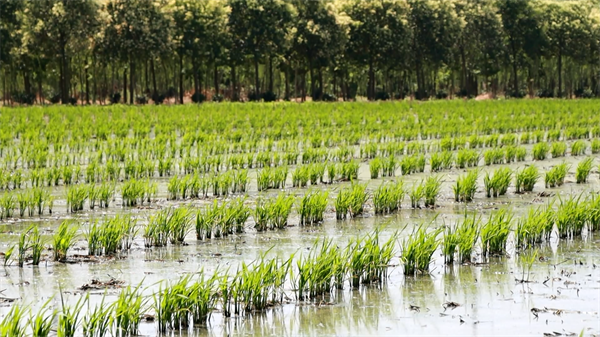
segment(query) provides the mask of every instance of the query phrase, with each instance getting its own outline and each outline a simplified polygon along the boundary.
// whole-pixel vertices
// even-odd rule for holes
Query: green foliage
[[[74,241],[78,230],[78,226],[74,225],[72,227],[70,221],[64,220],[59,226],[56,232],[53,237],[53,242],[52,247],[55,261],[62,261],[66,260],[67,254],[69,249],[74,245]]]
[[[408,276],[414,275],[417,273],[428,273],[433,254],[439,246],[440,242],[438,238],[443,229],[441,228],[428,232],[426,227],[421,225],[416,227],[410,235],[405,238],[401,244],[402,248],[401,256],[401,260],[404,266],[404,274]]]
[[[582,183],[586,183],[592,168],[593,164],[593,159],[592,157],[588,157],[580,162],[579,163],[576,169],[576,181],[578,184]]]
[[[515,181],[516,193],[531,192],[533,189],[535,184],[540,176],[539,172],[536,166],[532,165],[527,167],[520,171],[516,171],[516,179]]]
[[[556,165],[546,172],[545,177],[545,184],[546,188],[552,188],[564,185],[564,180],[570,168],[571,167],[564,162],[563,163]]]

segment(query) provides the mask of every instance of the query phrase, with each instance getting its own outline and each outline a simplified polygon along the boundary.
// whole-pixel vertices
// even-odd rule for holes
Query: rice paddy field
[[[600,100],[509,100],[505,101],[440,101],[436,102],[221,104],[176,106],[30,107],[2,109],[0,116],[0,336],[261,335],[524,335],[541,336],[600,335],[600,176]]]

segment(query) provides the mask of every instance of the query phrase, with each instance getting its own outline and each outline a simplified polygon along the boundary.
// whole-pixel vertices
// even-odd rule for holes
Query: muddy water
[[[596,234],[572,241],[555,241],[541,248],[538,259],[529,271],[510,247],[511,256],[485,261],[479,257],[474,258],[487,264],[444,266],[440,253],[436,253],[431,275],[405,278],[400,267],[392,268],[389,278],[382,287],[364,287],[359,290],[341,290],[321,305],[304,305],[293,301],[262,313],[256,313],[247,317],[224,319],[218,311],[213,316],[208,327],[199,327],[186,333],[192,335],[260,335],[271,336],[294,335],[539,335],[546,333],[600,334],[600,236]],[[281,231],[258,233],[249,228],[247,233],[223,239],[199,242],[190,234],[187,245],[145,250],[142,239],[137,239],[131,252],[110,260],[93,263],[63,264],[50,262],[50,257],[38,267],[29,266],[0,268],[0,297],[19,298],[22,303],[37,307],[54,295],[51,303],[60,308],[59,292],[63,291],[68,302],[75,303],[83,294],[76,289],[93,279],[106,280],[114,278],[134,286],[142,283],[145,293],[149,295],[158,289],[158,282],[202,270],[209,274],[219,270],[234,269],[242,262],[250,262],[269,249],[268,257],[305,254],[316,238],[330,237],[342,246],[352,237],[385,225],[381,236],[387,239],[395,230],[403,230],[402,235],[408,235],[415,224],[434,222],[433,227],[450,223],[461,217],[465,209],[477,210],[486,215],[493,209],[508,207],[518,216],[550,199],[538,197],[537,193],[545,190],[541,181],[537,184],[533,194],[515,195],[511,188],[507,196],[490,200],[480,190],[474,202],[466,206],[454,203],[451,186],[462,171],[442,172],[444,182],[438,208],[434,210],[403,210],[397,215],[374,217],[370,211],[364,218],[336,222],[333,209],[329,209],[324,224],[313,227],[299,227],[296,215],[290,221],[291,227]],[[121,204],[118,198],[109,209],[89,211],[73,216],[65,214],[64,201],[57,200],[54,214],[31,220],[14,219],[0,225],[0,252],[18,240],[17,234],[32,223],[39,223],[48,238],[62,219],[72,217],[82,221],[123,212],[137,216],[142,224],[158,208],[177,203],[166,201],[166,181],[160,179],[158,201],[149,206],[132,210],[114,206]],[[586,193],[598,186],[598,174],[594,171],[588,184],[577,185],[571,172],[564,187],[545,191],[563,195]],[[105,293],[108,300],[115,300],[119,290],[90,291],[90,304],[99,303]],[[358,177],[374,189],[382,180],[369,180],[368,165],[362,164]],[[141,328],[143,335],[156,335],[155,323],[144,323]],[[86,254],[86,245],[81,236],[71,254]],[[553,159],[535,164],[543,171],[563,160]],[[407,186],[424,178],[427,173],[403,177]],[[0,303],[0,318],[10,309],[6,303]],[[566,158],[574,164],[570,172],[582,158]],[[345,184],[318,187],[336,190]],[[249,203],[259,194],[251,189]],[[292,288],[287,285],[288,297],[294,298]],[[211,201],[193,201],[198,206]],[[447,306],[449,302],[459,304],[454,308]],[[526,164],[510,164],[513,169]],[[56,196],[65,194],[57,189]],[[291,190],[300,195],[303,190]]]

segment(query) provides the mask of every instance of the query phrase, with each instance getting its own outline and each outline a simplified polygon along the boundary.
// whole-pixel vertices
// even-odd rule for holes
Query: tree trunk
[[[215,96],[218,96],[219,94],[219,89],[218,70],[218,65],[215,59],[214,64],[213,76],[214,86]]]
[[[258,101],[260,98],[260,88],[259,69],[259,65],[258,58],[256,55],[254,58],[255,82],[255,96]]]
[[[309,71],[311,83],[311,90],[310,88],[311,93],[311,97],[314,101],[315,98],[316,90],[315,84],[314,69],[309,59],[308,66],[309,64]]]
[[[373,63],[371,60],[369,63],[368,78],[369,76],[368,83],[367,96],[368,100],[374,100],[374,76]]]
[[[135,87],[134,82],[135,84],[135,79],[134,75],[135,75],[134,63],[132,58],[130,58],[130,65],[129,69],[130,73],[130,87],[129,92],[130,90],[130,96],[129,100],[130,104],[134,104],[135,100]]]
[[[240,100],[239,99],[237,80],[236,67],[234,63],[232,63],[231,67],[231,71],[232,91],[232,95],[231,100],[235,102]]]
[[[268,84],[269,92],[274,92],[273,87],[273,60],[272,56],[269,56],[269,82]]]
[[[183,51],[180,55],[179,60],[179,103],[182,104],[183,104],[184,99],[184,95],[183,76]]]
[[[322,68],[319,68],[318,71],[319,90],[317,92],[317,100],[321,100],[322,99],[323,91],[323,81]]]
[[[285,68],[285,100],[289,100],[290,99],[289,84],[289,63],[286,63]]]
[[[123,71],[123,95],[122,99],[124,104],[127,104],[127,82],[128,84],[127,77],[127,68],[124,68]]]
[[[560,47],[558,53],[557,57],[558,65],[557,64],[558,76],[558,90],[557,97],[562,97],[562,50]]]
[[[90,103],[89,81],[88,70],[89,72],[89,65],[86,59],[86,64],[84,69],[85,83],[85,88],[86,104],[89,105]]]
[[[517,65],[517,60],[516,51],[514,51],[513,54],[513,60],[512,64],[513,70],[513,93],[514,95],[518,95],[519,93],[519,86],[517,72],[518,72]]]
[[[157,92],[157,87],[156,74],[155,69],[154,58],[151,58],[150,62],[151,68],[151,72],[153,89],[153,93],[152,95],[153,99],[155,99],[158,93]]]

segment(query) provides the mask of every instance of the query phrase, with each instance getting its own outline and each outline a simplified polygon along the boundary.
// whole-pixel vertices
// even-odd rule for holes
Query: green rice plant
[[[507,168],[500,168],[494,171],[492,176],[488,171],[484,177],[484,185],[486,192],[486,197],[497,197],[506,194],[512,177],[512,171]]]
[[[422,200],[425,195],[425,186],[424,181],[419,182],[421,183],[414,183],[409,195],[411,202],[411,207],[414,208],[419,208],[420,201]]]
[[[398,237],[397,231],[382,245],[380,245],[380,229],[378,229],[361,238],[359,237],[349,243],[343,255],[343,260],[348,261],[347,267],[350,278],[351,287],[358,288],[360,284],[379,283],[383,283],[387,275],[387,271],[391,260],[395,253],[395,247]]]
[[[531,208],[527,216],[519,219],[515,232],[515,237],[516,247],[519,248],[524,249],[549,239],[555,222],[555,214],[550,204],[544,207],[539,207],[535,209]]]
[[[593,165],[593,160],[595,160],[591,157],[589,157],[579,162],[579,163],[576,169],[576,182],[579,184],[588,182],[587,181]]]
[[[309,300],[331,292],[337,286],[341,287],[348,267],[343,255],[341,249],[334,245],[332,239],[324,239],[315,241],[307,256],[303,256],[296,261],[296,271],[292,283],[296,292],[298,300]]]
[[[181,179],[176,175],[169,179],[169,181],[167,186],[168,196],[169,194],[168,199],[171,200],[177,200],[181,187]]]
[[[88,244],[88,255],[102,255],[102,245],[101,240],[102,234],[102,230],[99,226],[97,221],[92,221],[89,226],[87,231],[84,234],[86,240]]]
[[[477,150],[469,149],[460,149],[457,154],[456,159],[456,167],[461,169],[469,167],[477,167],[480,159],[480,154]]]
[[[352,183],[350,187],[342,189],[338,195],[335,202],[337,219],[345,219],[347,215],[350,217],[355,217],[363,213],[365,204],[368,199],[368,195],[366,191],[366,184]]]
[[[492,213],[486,223],[481,228],[480,233],[482,245],[482,251],[484,256],[504,254],[506,247],[506,243],[512,227],[513,217],[512,213],[504,208],[500,210]]]
[[[521,134],[521,137],[519,141],[522,144],[529,144],[531,140],[531,133],[527,132],[525,132]]]
[[[270,216],[270,210],[269,203],[265,199],[259,198],[256,203],[256,206],[254,211],[255,229],[258,231],[264,231],[268,229]]]
[[[457,225],[453,226],[446,226],[443,231],[442,246],[442,254],[444,257],[444,264],[451,264],[454,262],[456,250],[459,243],[459,239],[457,233]]]
[[[429,273],[429,267],[432,261],[432,257],[441,242],[438,238],[443,229],[439,228],[427,233],[427,229],[424,225],[420,225],[414,229],[413,232],[404,239],[401,244],[402,250],[400,259],[404,266],[404,275],[408,276],[412,276],[418,273]]]
[[[17,199],[19,210],[19,216],[24,217],[26,211],[29,203],[29,194],[25,192],[22,192],[17,195]]]
[[[18,304],[15,304],[6,315],[0,323],[0,336],[4,337],[15,336],[26,336],[26,328],[24,320],[25,314],[25,308]]]
[[[464,219],[456,225],[456,229],[455,233],[457,242],[457,252],[461,263],[470,263],[473,249],[479,237],[480,218],[474,214],[471,218],[466,212],[464,218]]]
[[[100,303],[96,305],[93,309],[90,308],[90,304],[88,301],[88,307],[87,314],[83,317],[82,328],[84,337],[100,337],[108,335],[111,332],[115,318],[114,315],[115,303],[105,304],[106,294],[104,294]]]
[[[533,155],[533,160],[545,160],[550,149],[550,147],[547,143],[543,142],[542,142],[535,144],[532,151]]]
[[[521,146],[520,146],[516,148],[516,158],[517,162],[522,162],[526,160],[526,158],[527,152],[525,148]]]
[[[29,235],[29,244],[28,244],[32,251],[32,265],[39,265],[41,259],[41,255],[45,245],[46,241],[42,239],[42,238],[39,232],[38,226],[32,225],[28,231]]]
[[[328,191],[314,190],[306,192],[300,200],[298,206],[298,213],[300,216],[300,225],[310,225],[318,223],[323,221],[323,217],[325,210],[327,206],[327,200],[329,193]]]
[[[589,199],[587,201],[586,208],[588,217],[587,221],[588,227],[588,231],[594,232],[600,229],[600,194],[591,194]]]
[[[600,153],[600,139],[593,139],[591,142],[591,152],[592,154],[596,154]]]
[[[154,302],[153,307],[158,325],[159,333],[165,334],[170,330],[180,330],[196,324],[206,323],[212,311],[216,307],[217,291],[217,282],[221,276],[217,272],[210,278],[206,279],[201,271],[202,278],[192,283],[192,275],[187,275],[172,284],[161,284],[159,291],[153,297]],[[227,306],[224,302],[222,306]]]
[[[70,222],[66,220],[59,225],[57,232],[53,235],[53,243],[52,247],[55,261],[65,261],[67,256],[68,250],[73,246],[77,231],[78,231],[78,227],[74,225],[70,227]]]
[[[545,173],[545,184],[546,188],[553,188],[559,186],[563,186],[565,178],[570,168],[571,167],[564,162],[560,164],[553,167]]]
[[[567,149],[567,145],[563,142],[554,142],[552,144],[550,152],[551,152],[552,158],[564,157]]]
[[[196,222],[195,226],[196,234],[198,240],[211,239],[213,229],[217,222],[222,212],[217,200],[214,200],[212,206],[207,206],[196,213]]]
[[[345,181],[349,181],[358,180],[358,174],[359,166],[358,162],[357,162],[353,160],[352,161],[341,163],[337,169],[337,171],[340,177],[340,180]]]
[[[588,220],[588,211],[587,206],[584,200],[582,200],[582,195],[570,197],[566,200],[559,197],[559,202],[558,207],[555,213],[555,222],[559,237],[562,238],[572,238],[581,234]]]
[[[305,165],[301,165],[296,168],[292,173],[292,183],[293,187],[305,187],[308,185],[309,177],[310,179],[310,174],[309,167]]]
[[[559,129],[552,129],[547,132],[547,140],[550,141],[555,141],[555,142],[559,141],[561,134],[561,130]]]
[[[398,167],[398,163],[394,155],[390,155],[387,159],[383,161],[383,164],[381,174],[384,177],[391,177],[395,176],[395,173]]]
[[[103,208],[108,208],[111,200],[114,198],[115,190],[115,185],[107,183],[102,183],[98,188],[98,198],[100,202],[100,207]]]
[[[425,157],[422,155],[413,155],[409,156],[404,156],[400,163],[400,167],[402,175],[407,175],[424,171],[425,163]]]
[[[505,159],[506,163],[516,162],[517,147],[513,145],[509,145],[511,146],[506,146],[504,151],[505,153]]]
[[[74,337],[81,322],[81,316],[85,303],[89,301],[89,293],[85,296],[81,296],[73,307],[68,306],[65,302],[62,291],[61,289],[61,306],[62,310],[58,313],[58,318],[57,337]]]
[[[30,311],[30,316],[28,322],[29,327],[31,330],[31,335],[35,337],[48,337],[52,330],[52,325],[57,315],[56,309],[51,311],[48,306],[52,299],[51,297],[49,300],[45,302],[39,310],[34,314]],[[1,332],[0,335],[4,336]]]
[[[4,218],[9,218],[11,217],[16,205],[14,195],[11,193],[4,193],[0,199],[0,220]]]
[[[337,165],[331,163],[326,166],[326,167],[328,179],[328,183],[331,184],[335,181],[336,177],[337,167]]]
[[[522,276],[521,281],[525,282],[529,282],[530,280],[530,276],[533,263],[538,259],[538,249],[536,249],[531,251],[520,254],[519,263],[522,267]],[[527,276],[524,275],[527,274]]]
[[[587,145],[585,141],[581,140],[576,140],[571,146],[571,155],[574,156],[584,155],[587,148]]]
[[[67,203],[67,207],[72,213],[83,210],[83,206],[85,202],[89,196],[89,190],[87,186],[81,185],[74,185],[67,188],[66,193]]]
[[[18,265],[21,269],[23,267],[26,257],[26,253],[29,248],[27,239],[28,237],[28,233],[31,228],[30,228],[26,231],[22,232],[19,236],[19,238],[17,246],[17,259]]]
[[[428,176],[425,181],[423,191],[424,203],[425,207],[435,207],[436,200],[439,195],[441,188],[442,181],[440,176]]]
[[[288,175],[289,171],[287,167],[288,166],[280,166],[276,168],[275,167],[272,178],[272,188],[278,189],[280,188],[284,188]],[[324,167],[324,164],[318,164],[321,165]],[[240,191],[245,193],[245,188],[244,191]]]
[[[375,179],[379,178],[379,174],[380,175],[383,168],[383,160],[379,157],[377,157],[370,161],[369,166],[370,173],[371,179]]]
[[[401,208],[401,204],[404,198],[405,194],[404,186],[403,185],[403,181],[399,180],[395,182],[383,182],[375,191],[372,198],[373,200],[374,211],[376,215],[379,214],[388,214],[396,211]]]
[[[485,164],[487,166],[494,164],[503,164],[504,162],[505,152],[500,148],[494,148],[484,151],[483,155]]]
[[[114,305],[114,321],[117,335],[126,336],[135,336],[139,334],[139,326],[141,322],[142,316],[147,306],[147,299],[144,299],[141,293],[141,282],[137,287],[133,288],[130,286],[121,291],[117,300]]]
[[[531,165],[522,170],[518,171],[517,170],[515,184],[516,189],[516,193],[531,192],[533,189],[535,184],[540,176],[538,169],[535,165]]]
[[[473,199],[477,189],[477,181],[479,174],[479,170],[476,169],[469,172],[465,175],[459,176],[456,183],[453,187],[456,202],[471,202]]]
[[[452,152],[446,151],[442,151],[444,152],[433,153],[430,158],[431,168],[431,172],[438,172],[442,170],[449,170],[452,166],[453,161],[453,156]]]

